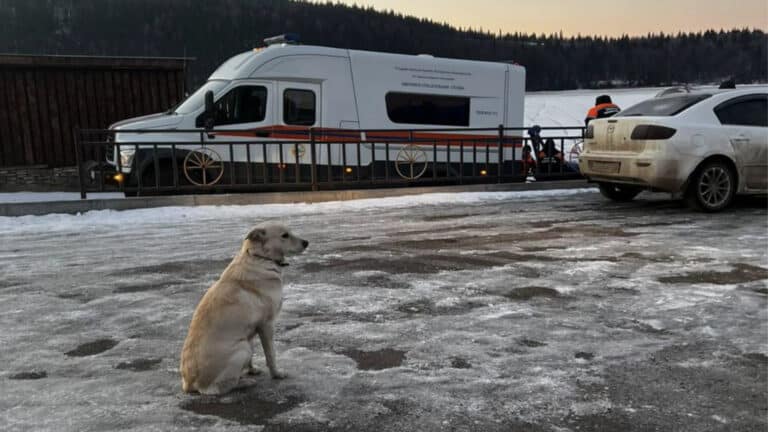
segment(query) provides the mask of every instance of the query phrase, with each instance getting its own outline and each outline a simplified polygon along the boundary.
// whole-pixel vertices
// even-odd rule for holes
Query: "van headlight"
[[[130,167],[132,163],[135,153],[135,149],[126,149],[120,151],[120,163],[122,167]]]

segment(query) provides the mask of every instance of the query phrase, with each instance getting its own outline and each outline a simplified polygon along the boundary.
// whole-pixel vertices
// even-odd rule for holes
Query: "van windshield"
[[[178,114],[188,114],[193,112],[203,106],[204,102],[205,93],[210,90],[216,95],[221,89],[227,85],[228,81],[220,80],[212,80],[207,82],[199,88],[175,109],[174,112]]]
[[[701,101],[710,97],[710,94],[686,94],[680,95],[665,96],[651,99],[644,101],[632,106],[616,115],[616,117],[645,116],[674,116]]]

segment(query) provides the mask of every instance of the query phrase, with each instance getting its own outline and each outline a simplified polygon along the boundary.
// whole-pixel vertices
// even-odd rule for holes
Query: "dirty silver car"
[[[613,118],[593,120],[587,129],[583,151],[579,158],[580,171],[590,180],[598,183],[603,196],[616,201],[630,201],[643,190],[682,193],[690,207],[709,212],[720,211],[728,206],[736,194],[765,194],[768,190],[768,87],[756,86],[733,90],[696,91],[672,94],[647,100],[628,108]]]

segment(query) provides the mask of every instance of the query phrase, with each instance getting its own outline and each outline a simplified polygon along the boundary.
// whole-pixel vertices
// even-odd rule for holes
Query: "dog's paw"
[[[264,372],[262,370],[252,367],[251,367],[247,370],[246,375],[251,376],[255,376],[260,375]]]
[[[277,371],[272,371],[271,374],[272,379],[280,380],[288,377],[287,374]]]

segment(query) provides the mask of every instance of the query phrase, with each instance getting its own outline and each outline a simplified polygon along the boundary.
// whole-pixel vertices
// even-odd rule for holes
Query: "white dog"
[[[274,323],[282,305],[282,269],[287,255],[301,253],[307,248],[308,242],[295,236],[282,224],[267,223],[256,226],[246,237],[240,250],[218,280],[207,291],[195,310],[181,355],[182,388],[186,392],[198,391],[202,394],[224,394],[236,388],[245,387],[254,383],[245,376],[256,373],[251,364],[257,334],[259,336],[271,376],[276,379],[285,377],[277,370],[273,345]]]

